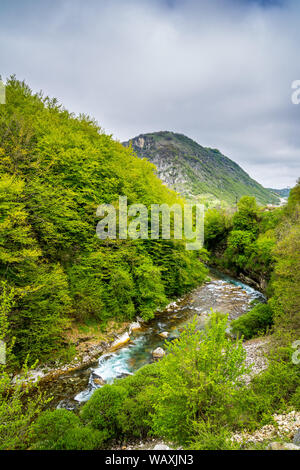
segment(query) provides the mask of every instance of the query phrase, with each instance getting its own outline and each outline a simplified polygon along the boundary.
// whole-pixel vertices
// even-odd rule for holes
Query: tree
[[[216,209],[210,209],[205,212],[205,220],[204,229],[205,241],[206,245],[209,250],[214,248],[218,244],[224,240],[225,240],[228,234],[229,228],[229,222],[230,222],[228,217],[226,217],[225,213],[220,211]]]
[[[0,110],[0,276],[25,294],[17,299],[8,319],[16,337],[14,349],[17,366],[22,363],[30,351],[30,362],[36,359],[47,360],[62,353],[64,331],[70,320],[85,321],[93,317],[103,329],[109,319],[131,320],[136,314],[148,319],[153,316],[156,309],[204,280],[206,271],[196,254],[185,250],[183,242],[148,240],[99,240],[96,235],[96,208],[103,203],[115,204],[120,196],[127,196],[129,204],[142,203],[149,209],[152,204],[184,204],[177,194],[164,186],[154,173],[155,166],[137,157],[131,148],[126,148],[104,133],[95,120],[83,115],[76,117],[60,106],[55,99],[44,98],[42,94],[34,94],[26,84],[11,77],[6,84],[7,102]]]
[[[231,267],[236,267],[240,271],[244,270],[248,262],[250,256],[252,252],[253,244],[255,237],[252,232],[248,231],[237,230],[233,230],[230,234],[227,240],[227,247],[224,255],[228,265]]]
[[[233,230],[251,231],[255,236],[259,231],[258,223],[258,209],[255,197],[243,196],[238,203],[238,211],[234,214],[233,221]]]
[[[10,288],[6,282],[2,282],[0,296],[0,340],[6,342],[6,360],[4,364],[0,363],[0,450],[26,449],[30,441],[30,437],[33,424],[33,419],[38,416],[42,409],[48,401],[39,391],[37,385],[28,380],[30,371],[25,363],[22,371],[14,383],[11,382],[11,378],[9,372],[9,362],[12,349],[13,343],[7,343],[7,339],[10,338],[8,317],[14,304],[17,293],[14,288]],[[33,391],[36,393],[32,396]]]
[[[278,242],[274,252],[275,260],[275,267],[272,285],[273,292],[273,296],[270,302],[274,313],[275,327],[279,334],[280,339],[285,341],[293,339],[299,339],[300,333],[300,223],[295,226],[291,226],[283,239]]]
[[[300,204],[300,178],[299,178],[296,185],[291,189],[288,201],[288,207],[292,209],[293,207],[294,209],[297,204]]]
[[[153,399],[154,412],[152,416],[154,430],[157,435],[165,437],[179,443],[187,443],[192,436],[195,428],[194,423],[202,422],[207,424],[211,422],[220,426],[226,422],[237,393],[241,376],[246,370],[244,363],[245,357],[245,352],[240,341],[232,342],[226,337],[227,317],[223,318],[212,313],[209,326],[206,331],[196,330],[196,319],[186,327],[180,338],[169,344],[167,349],[169,354],[159,363],[160,380],[155,389]]]

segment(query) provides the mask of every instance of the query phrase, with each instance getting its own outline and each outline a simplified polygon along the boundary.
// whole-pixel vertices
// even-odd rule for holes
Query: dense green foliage
[[[242,272],[250,274],[259,280],[261,277],[268,276],[272,268],[273,259],[272,254],[272,250],[275,245],[274,225],[270,224],[267,216],[262,214],[258,207],[254,198],[245,196],[238,202],[238,210],[234,215],[232,221],[232,227],[227,239],[227,247],[224,253],[224,258],[223,262],[226,267],[235,271],[236,275]],[[260,221],[264,221],[263,225]]]
[[[72,418],[70,412],[59,410],[44,413],[38,418],[35,436],[35,448],[57,448],[56,440],[60,442],[60,448],[65,448],[71,432],[83,437],[75,440],[72,448],[76,449],[91,444],[89,430],[94,429],[99,442],[94,442],[94,448],[109,447],[111,439],[120,440],[155,435],[192,449],[235,449],[241,446],[230,441],[231,433],[243,429],[252,430],[272,421],[272,413],[292,408],[300,410],[299,392],[300,380],[300,367],[291,362],[291,349],[280,350],[278,354],[270,359],[270,368],[258,375],[248,387],[244,382],[245,364],[245,354],[240,341],[231,341],[226,334],[227,318],[213,313],[205,331],[197,331],[195,322],[186,327],[179,339],[169,344],[168,353],[161,361],[141,368],[135,375],[119,380],[114,385],[107,385],[95,391],[92,397],[83,407],[78,417]]]
[[[222,154],[219,150],[203,147],[185,135],[166,131],[146,134],[142,134],[123,144],[127,146],[131,145],[139,157],[147,159],[156,165],[158,174],[168,185],[187,197],[195,197],[200,201],[211,207],[220,205],[222,200],[231,205],[235,204],[237,198],[247,195],[254,196],[262,204],[279,202],[277,195],[264,188],[250,177],[240,166]]]
[[[166,188],[154,174],[154,167],[148,162],[140,160],[133,152],[103,133],[93,120],[83,115],[76,117],[58,105],[56,101],[33,94],[25,84],[11,78],[6,85],[6,105],[0,107],[0,276],[18,291],[18,295],[9,319],[11,329],[16,337],[14,348],[15,362],[20,365],[30,351],[30,360],[53,357],[64,347],[62,334],[72,319],[83,321],[93,317],[103,329],[109,319],[129,320],[138,315],[145,319],[151,318],[156,309],[166,304],[169,299],[179,296],[203,280],[206,272],[195,253],[186,251],[184,243],[179,241],[163,243],[140,240],[98,240],[95,229],[97,224],[96,209],[100,203],[111,203],[117,208],[120,194],[128,197],[128,205],[138,201],[148,206],[152,203],[182,203],[175,194]]]
[[[230,217],[223,211],[215,209],[210,209],[205,212],[204,228],[205,238],[205,242],[208,249],[209,250],[222,243],[227,236],[232,225],[232,221]]]
[[[237,212],[233,215],[215,211],[208,211],[206,215],[206,246],[211,252],[212,259],[220,269],[228,269],[236,275],[244,275],[248,276],[265,289],[269,299],[268,306],[257,306],[252,311],[233,322],[233,327],[247,338],[265,331],[274,323],[274,328],[278,341],[288,345],[292,339],[298,339],[300,334],[300,181],[291,191],[286,207],[271,210],[259,209],[254,198],[244,197],[239,201]]]
[[[300,336],[300,179],[297,185],[291,191],[289,201],[282,219],[277,231],[278,240],[274,251],[275,265],[271,286],[272,287],[270,303],[274,312],[275,327],[277,332],[278,339],[286,343],[293,339],[297,340]]]
[[[33,447],[34,449],[38,442],[37,448],[40,450],[92,450],[101,446],[107,437],[106,434],[89,427],[83,427],[78,416],[71,412],[63,409],[58,409],[54,411],[46,411],[41,414],[33,426],[33,438],[32,436]]]
[[[7,86],[7,104],[0,109],[0,340],[7,344],[7,365],[0,364],[0,449],[97,449],[109,446],[112,440],[157,436],[191,449],[230,449],[240,447],[229,440],[232,433],[244,429],[253,430],[271,421],[272,413],[292,408],[300,411],[300,366],[291,361],[291,341],[300,337],[300,182],[292,189],[287,207],[270,210],[259,208],[254,198],[246,195],[241,198],[234,214],[215,209],[207,211],[205,219],[206,246],[215,264],[236,274],[249,276],[261,285],[267,281],[268,303],[258,305],[232,323],[233,331],[247,339],[260,334],[273,333],[274,349],[269,359],[269,367],[246,385],[245,353],[241,339],[232,340],[227,333],[227,316],[212,314],[204,330],[197,330],[196,321],[187,326],[179,338],[168,343],[167,354],[161,361],[144,367],[135,374],[98,389],[77,414],[65,410],[41,411],[47,402],[36,386],[28,381],[28,360],[34,367],[36,358],[47,359],[59,355],[66,345],[64,333],[72,321],[81,322],[93,319],[102,329],[110,319],[131,320],[137,315],[147,320],[172,298],[181,296],[206,278],[206,270],[198,258],[199,253],[187,251],[183,242],[160,240],[99,240],[95,233],[97,205],[110,202],[118,209],[118,195],[126,195],[129,202],[183,204],[176,194],[166,188],[154,174],[154,167],[102,132],[96,123],[86,116],[75,117],[59,106],[56,101],[33,94],[26,85],[11,78]],[[207,159],[213,152],[214,160],[225,166],[232,164],[216,150],[204,149]],[[231,200],[239,189],[243,195],[245,190],[225,178],[229,187],[227,197]],[[12,368],[24,365],[23,370],[12,384],[10,373]],[[193,144],[183,136],[178,136],[178,146]],[[197,143],[188,157],[197,160]],[[163,136],[168,147],[170,136]]]
[[[246,339],[249,339],[255,336],[263,334],[272,326],[273,322],[273,315],[272,310],[268,304],[256,304],[250,311],[234,320],[231,323],[231,328],[233,333],[242,336]]]
[[[10,359],[14,342],[13,338],[11,343],[8,341],[9,333],[9,323],[8,319],[16,299],[16,292],[14,288],[9,288],[6,282],[2,281],[0,289],[0,342],[6,343],[5,355],[1,356],[0,365],[0,450],[26,449],[31,439],[31,435],[33,420],[41,411],[48,401],[38,389],[36,384],[28,381],[30,370],[25,363],[21,372],[13,384],[6,364]],[[35,391],[34,398],[30,395]]]
[[[194,423],[212,423],[222,427],[229,418],[231,408],[235,403],[240,386],[240,378],[246,370],[244,363],[245,357],[245,352],[240,341],[232,342],[226,337],[227,318],[212,316],[209,326],[206,331],[196,331],[196,322],[190,323],[179,338],[168,346],[169,355],[160,364],[160,381],[154,392],[153,430],[157,435],[161,435],[175,442],[187,444],[194,436]]]

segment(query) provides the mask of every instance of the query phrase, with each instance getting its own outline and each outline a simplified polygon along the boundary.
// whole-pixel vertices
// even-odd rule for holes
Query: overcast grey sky
[[[299,49],[300,45],[300,2],[296,0],[71,0],[0,0],[0,73],[3,78],[15,73],[19,79],[24,79],[34,91],[43,90],[45,94],[57,97],[67,109],[76,113],[83,112],[95,117],[105,131],[121,141],[145,132],[168,130],[183,133],[205,146],[217,148],[242,166],[254,178],[266,186],[279,187],[292,186],[300,175],[300,106],[291,103],[291,83],[300,77]]]

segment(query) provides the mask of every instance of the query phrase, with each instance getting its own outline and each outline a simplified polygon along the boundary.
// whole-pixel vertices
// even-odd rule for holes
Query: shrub
[[[226,218],[225,213],[221,211],[215,209],[211,209],[205,212],[205,226],[204,224],[205,241],[206,245],[209,250],[213,248],[224,239],[225,239],[228,233],[229,218]]]
[[[63,437],[60,442],[60,450],[90,450],[99,449],[107,439],[107,433],[104,431],[99,431],[87,426],[85,427],[78,427],[72,428],[67,431]]]
[[[73,412],[62,409],[58,409],[53,411],[48,410],[42,413],[38,418],[33,428],[33,448],[41,450],[89,450],[98,449],[107,438],[107,433],[98,431],[87,426],[85,428],[78,417]]]
[[[300,411],[300,385],[298,385],[294,393],[291,398],[290,403],[292,407],[298,411]]]
[[[258,220],[258,208],[255,197],[247,196],[243,196],[238,203],[238,211],[234,214],[233,221],[233,229],[239,231],[249,231],[256,235],[257,235],[259,229]]]
[[[121,424],[123,434],[127,436],[145,437],[150,430],[151,432],[151,423],[150,414],[154,412],[153,405],[153,387],[157,386],[159,379],[158,363],[153,363],[143,367],[137,372],[133,376],[129,376],[123,379],[119,383],[126,388],[128,395],[125,400],[123,409],[120,415],[120,426]]]
[[[228,267],[236,267],[239,271],[244,269],[246,265],[249,258],[253,251],[253,244],[255,237],[251,231],[233,230],[230,234],[227,240],[227,247],[224,256]]]
[[[43,408],[49,401],[39,390],[37,383],[34,383],[29,380],[29,369],[25,363],[20,374],[16,377],[16,381],[12,385],[10,370],[11,365],[14,363],[14,357],[12,351],[14,340],[10,341],[11,333],[9,327],[9,318],[17,296],[17,291],[6,283],[2,281],[0,284],[0,341],[6,343],[6,364],[0,363],[0,450],[26,449],[28,444],[32,428],[33,421],[39,414]]]
[[[234,450],[239,449],[240,445],[231,441],[231,431],[224,427],[220,428],[216,427],[202,421],[195,424],[195,430],[196,434],[192,442],[189,446],[189,449],[194,450]]]
[[[42,450],[51,449],[61,449],[65,434],[74,427],[79,427],[81,423],[79,417],[72,412],[64,409],[58,409],[53,411],[48,410],[40,414],[33,427],[33,439],[36,444],[35,447]]]
[[[249,339],[255,336],[266,332],[271,326],[273,322],[273,317],[272,310],[268,304],[258,304],[247,313],[232,321],[231,326],[233,333],[242,336],[246,339]]]
[[[122,431],[120,421],[120,415],[122,412],[124,406],[124,402],[128,394],[126,388],[120,385],[106,385],[95,391],[91,398],[84,406],[81,411],[82,420],[87,424],[95,428],[106,432],[107,438],[112,438],[118,436],[119,432]]]
[[[290,338],[295,340],[299,339],[300,331],[300,237],[300,210],[298,214],[299,219],[296,225],[290,225],[287,220],[282,238],[278,242],[274,254],[276,262],[272,282],[273,296],[270,301],[274,312],[274,322],[278,340],[283,344],[289,342]],[[283,338],[288,337],[287,342]]]
[[[154,433],[158,435],[180,443],[187,443],[193,435],[193,423],[197,421],[211,422],[221,427],[226,421],[229,414],[234,406],[241,376],[246,370],[244,365],[245,353],[242,346],[241,341],[231,342],[226,336],[227,318],[221,319],[212,314],[210,327],[205,332],[196,330],[196,320],[185,328],[179,339],[168,345],[169,354],[159,363],[160,380],[153,392],[154,412],[152,416]]]
[[[300,384],[300,366],[292,363],[290,356],[287,361],[283,360],[280,358],[272,359],[268,368],[256,377],[254,377],[251,386],[253,391],[260,400],[264,400],[269,410],[276,411],[287,408],[288,404],[293,401],[297,401],[298,391]]]

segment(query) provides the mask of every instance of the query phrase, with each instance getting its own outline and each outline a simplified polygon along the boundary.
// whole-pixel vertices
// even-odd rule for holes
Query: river
[[[196,315],[199,328],[203,328],[211,310],[229,314],[229,320],[235,319],[249,310],[251,302],[256,299],[263,302],[265,298],[262,294],[248,285],[214,270],[210,271],[210,280],[197,288],[183,298],[171,304],[161,312],[157,312],[152,320],[143,324],[140,330],[133,332],[130,336],[130,342],[116,350],[102,355],[94,366],[82,371],[78,371],[76,375],[77,379],[85,377],[85,387],[70,398],[70,389],[67,399],[61,400],[57,406],[71,409],[88,400],[96,389],[100,387],[103,382],[110,384],[117,379],[133,373],[144,365],[153,361],[152,352],[155,348],[160,347],[164,348],[164,343],[178,337],[184,326]],[[163,332],[167,332],[169,336],[166,340],[159,335]]]

